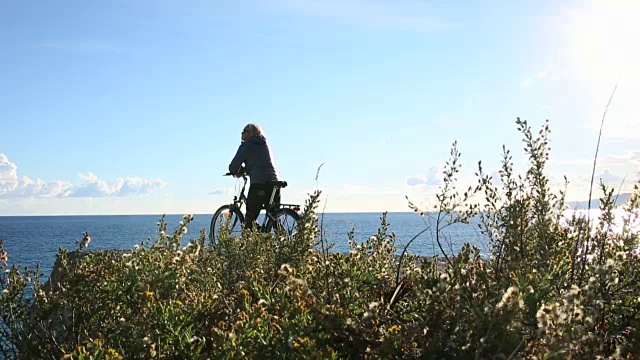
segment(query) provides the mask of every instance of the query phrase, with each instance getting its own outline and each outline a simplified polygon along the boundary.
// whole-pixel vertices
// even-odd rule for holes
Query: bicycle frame
[[[269,202],[266,206],[261,208],[261,211],[266,209],[266,215],[261,225],[259,225],[259,230],[264,232],[269,230],[272,225],[276,220],[275,213],[279,208],[289,208],[297,212],[301,209],[298,205],[290,204],[274,204],[275,194],[281,187],[274,186]],[[247,198],[245,195],[246,186],[248,179],[246,175],[242,175],[243,185],[238,195],[234,195],[233,202],[230,206],[239,210],[242,212],[242,204],[247,202]],[[225,176],[229,176],[232,174],[225,174]]]

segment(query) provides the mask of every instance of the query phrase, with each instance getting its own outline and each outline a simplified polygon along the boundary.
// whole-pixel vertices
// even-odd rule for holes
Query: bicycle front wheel
[[[291,209],[287,208],[282,208],[277,210],[274,214],[275,219],[275,223],[272,227],[272,230],[275,235],[280,237],[284,237],[286,241],[291,241],[298,230],[300,218],[299,214]]]
[[[231,207],[230,205],[224,205],[216,211],[212,218],[210,226],[209,239],[212,245],[217,245],[221,237],[227,236],[228,237],[232,237],[241,236],[242,225],[244,222],[244,217],[241,211],[235,207]]]

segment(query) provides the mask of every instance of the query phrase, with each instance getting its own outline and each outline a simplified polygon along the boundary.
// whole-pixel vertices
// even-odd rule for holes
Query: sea
[[[49,276],[60,248],[65,248],[72,251],[78,248],[77,241],[83,239],[83,232],[89,232],[91,239],[88,250],[113,249],[130,249],[150,238],[152,241],[158,237],[158,223],[162,215],[118,215],[104,216],[0,216],[0,238],[7,253],[9,266],[15,265],[33,268],[39,263],[43,281]],[[408,253],[424,256],[440,255],[440,250],[435,239],[435,219],[429,214],[422,216],[412,212],[408,213],[388,213],[386,218],[390,233],[395,233],[398,253],[414,238],[407,250]],[[382,213],[327,213],[318,215],[318,220],[321,225],[324,240],[334,245],[331,251],[338,252],[349,252],[348,233],[353,229],[356,242],[361,243],[378,232]],[[457,253],[466,242],[479,247],[483,253],[487,253],[487,240],[478,232],[478,226],[474,224],[453,224],[442,231],[446,238],[443,244],[448,254]],[[194,214],[194,219],[188,226],[188,230],[183,239],[184,246],[193,239],[198,237],[201,229],[208,229],[213,214]],[[182,219],[182,215],[166,215],[164,218],[168,226],[167,232],[174,230]]]

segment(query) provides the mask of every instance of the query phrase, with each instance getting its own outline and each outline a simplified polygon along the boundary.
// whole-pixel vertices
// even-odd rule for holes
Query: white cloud
[[[80,184],[73,184],[62,180],[46,181],[38,178],[32,179],[26,176],[18,176],[16,164],[12,163],[5,155],[0,153],[0,197],[9,198],[18,198],[41,197],[47,198],[58,197],[98,197],[131,196],[147,194],[165,185],[161,179],[149,180],[138,177],[131,177],[119,178],[111,182],[99,179],[96,175],[90,172],[79,174]]]
[[[448,21],[444,21],[433,15],[434,6],[429,8],[425,3],[415,1],[373,2],[361,0],[268,0],[264,2],[270,6],[309,16],[329,18],[348,23],[377,28],[405,31],[422,31],[430,29],[442,29],[459,27],[460,24]]]
[[[104,180],[100,180],[97,176],[90,172],[78,174],[83,183],[72,188],[69,196],[76,197],[98,197],[121,196],[132,196],[150,193],[155,190],[164,186],[164,181],[157,179],[153,180],[149,180],[138,177],[131,177],[119,178],[114,181],[110,182]]]
[[[610,182],[615,181],[621,182],[623,179],[627,182],[634,183],[640,181],[640,150],[629,150],[619,152],[599,155],[596,164],[599,175],[595,177],[596,183],[599,178],[602,177]],[[584,157],[576,158],[568,158],[560,159],[554,158],[550,159],[549,164],[556,166],[555,174],[566,172],[570,167],[575,170],[566,173],[567,176],[581,174],[583,178],[590,178],[593,166],[593,158]]]
[[[622,153],[615,153],[604,155],[599,155],[597,161],[597,165],[612,165],[614,166],[640,163],[640,151],[629,151]],[[589,158],[585,157],[575,158],[551,158],[549,161],[550,164],[565,165],[582,165],[592,167],[594,161],[593,157]]]
[[[408,186],[414,186],[423,185],[425,182],[424,178],[417,176],[411,176],[413,177],[409,177],[406,182]]]
[[[495,170],[491,172],[492,181],[493,185],[497,186],[499,187],[503,185],[503,184],[499,170]]]
[[[594,176],[592,195],[592,199],[596,199],[602,196],[602,192],[600,189],[600,180],[610,189],[613,188],[615,193],[625,193],[632,192],[634,184],[639,180],[630,176],[620,176],[619,173],[606,169],[601,173],[599,173]],[[568,201],[583,201],[588,199],[589,191],[591,184],[591,174],[574,177],[568,177],[569,183],[566,196]],[[551,186],[556,190],[564,187],[564,183],[558,179],[553,179]]]
[[[618,154],[612,154],[604,156],[599,161],[599,163],[604,164],[626,164],[630,163],[633,164],[640,165],[640,150],[629,150],[625,152]]]
[[[407,179],[406,184],[409,186],[423,186],[430,187],[437,186],[441,184],[443,180],[443,175],[441,170],[437,166],[433,166],[428,169],[426,176],[412,176]]]
[[[212,190],[207,194],[212,195],[230,195],[234,193],[234,189],[228,188],[217,188]]]
[[[613,184],[618,183],[618,184],[623,181],[623,178],[619,176],[615,175],[612,174],[609,170],[605,170],[604,172],[596,177],[596,179],[600,179],[603,183],[608,184]]]
[[[4,154],[0,153],[0,196],[4,195],[14,190],[18,186],[17,171],[17,166],[9,161],[7,157]]]
[[[20,176],[18,180],[18,185],[14,190],[7,194],[10,197],[66,197],[70,195],[72,187],[72,184],[62,181],[47,181],[40,179],[31,179],[25,176]]]

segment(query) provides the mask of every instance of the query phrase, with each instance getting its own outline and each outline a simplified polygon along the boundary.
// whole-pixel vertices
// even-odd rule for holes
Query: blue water
[[[39,263],[44,277],[48,277],[60,247],[72,250],[77,248],[76,241],[82,238],[82,233],[86,231],[91,235],[90,250],[105,249],[129,249],[149,238],[156,239],[158,230],[156,225],[161,215],[118,215],[116,216],[40,216],[0,217],[0,237],[8,254],[10,264],[33,267]],[[355,232],[355,239],[360,243],[377,232],[380,222],[381,213],[333,213],[321,215],[318,221],[322,220],[325,239],[336,244],[332,251],[348,252],[347,233],[353,228]],[[420,218],[416,213],[388,213],[387,218],[389,230],[397,235],[397,244],[400,248],[426,227],[425,221],[433,226],[428,217]],[[448,253],[457,252],[464,243],[468,242],[477,246],[485,252],[486,243],[473,225],[457,224],[447,228],[445,232],[450,238],[452,246]],[[440,253],[431,230],[427,231],[413,242],[408,251],[414,254],[429,256]],[[211,214],[197,214],[189,227],[189,231],[184,238],[185,244],[193,238],[197,238],[201,229],[207,229],[211,218]],[[169,215],[164,218],[168,224],[168,232],[174,230],[182,219],[181,215]]]

